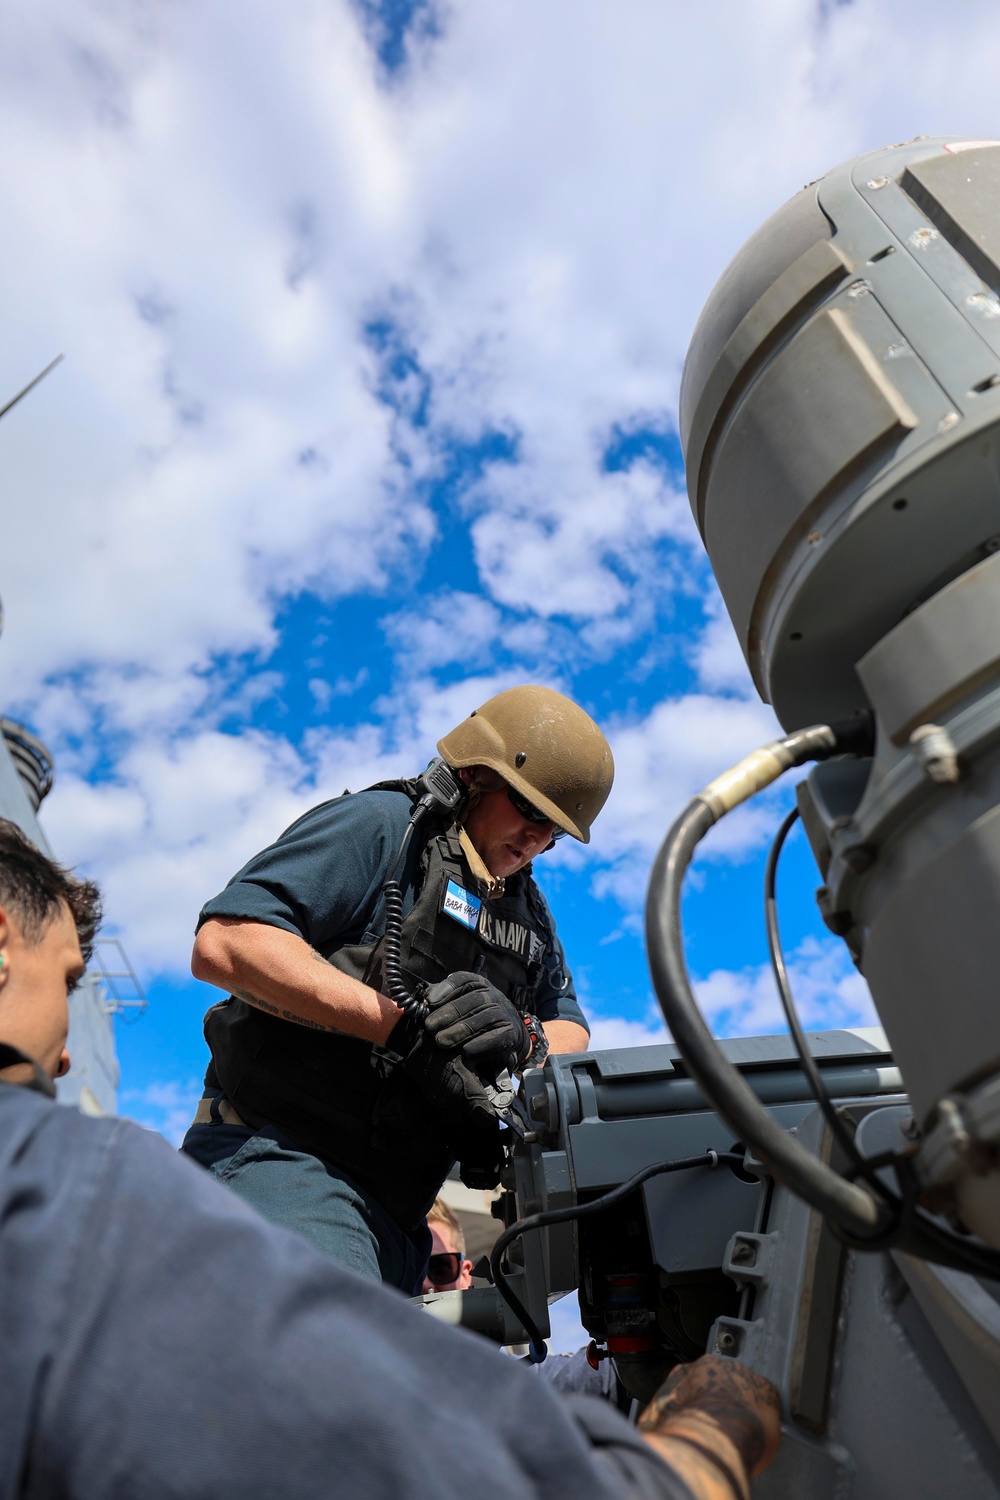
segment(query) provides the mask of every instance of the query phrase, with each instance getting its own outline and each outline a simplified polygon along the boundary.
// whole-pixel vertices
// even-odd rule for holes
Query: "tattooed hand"
[[[650,1442],[684,1478],[699,1500],[745,1500],[749,1493],[748,1478],[763,1471],[775,1456],[780,1436],[780,1409],[775,1387],[734,1360],[708,1354],[692,1364],[677,1367],[640,1417],[639,1427]]]

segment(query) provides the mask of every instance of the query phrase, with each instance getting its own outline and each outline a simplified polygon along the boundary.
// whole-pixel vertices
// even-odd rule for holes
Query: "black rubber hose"
[[[781,824],[770,849],[766,865],[764,885],[766,933],[771,964],[779,996],[794,1046],[817,1103],[827,1121],[833,1135],[853,1167],[856,1175],[861,1177],[885,1200],[898,1209],[899,1199],[882,1182],[877,1172],[858,1150],[851,1132],[838,1112],[827,1090],[798,1017],[784,959],[778,922],[776,891],[776,876],[781,853],[788,835],[800,816],[797,806],[789,812]]]
[[[683,879],[698,844],[717,820],[717,815],[702,798],[695,798],[677,819],[659,851],[650,879],[646,910],[647,954],[653,982],[666,1022],[690,1072],[710,1103],[744,1142],[750,1146],[776,1178],[859,1240],[873,1236],[881,1239],[894,1223],[891,1210],[861,1187],[846,1180],[809,1153],[771,1117],[735,1067],[724,1057],[702,1016],[692,990],[684,958],[680,907]],[[789,765],[829,756],[838,746],[829,725],[789,736],[781,745],[790,752]]]
[[[583,1204],[573,1204],[566,1207],[532,1214],[516,1221],[502,1232],[494,1244],[490,1257],[491,1276],[499,1293],[529,1335],[532,1363],[542,1363],[546,1357],[545,1341],[533,1319],[513,1290],[501,1264],[504,1252],[512,1241],[527,1232],[594,1215],[615,1206],[644,1182],[657,1175],[704,1166],[714,1169],[722,1162],[743,1166],[745,1157],[739,1153],[709,1150],[696,1156],[657,1163],[642,1169],[624,1182],[600,1196]]]

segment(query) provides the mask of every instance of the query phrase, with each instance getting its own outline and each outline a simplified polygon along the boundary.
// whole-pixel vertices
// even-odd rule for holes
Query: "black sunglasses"
[[[508,784],[506,788],[508,797],[517,812],[527,821],[534,824],[552,823],[552,839],[556,840],[564,836],[565,830],[554,824],[554,820],[547,814],[541,811],[512,787]]]
[[[443,1252],[429,1256],[427,1277],[435,1286],[444,1286],[458,1279],[461,1271],[463,1256],[460,1252]]]

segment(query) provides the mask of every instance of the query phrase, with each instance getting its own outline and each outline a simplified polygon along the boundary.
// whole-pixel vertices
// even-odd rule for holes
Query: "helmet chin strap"
[[[473,875],[486,889],[488,899],[495,899],[503,895],[505,886],[504,877],[493,876],[490,872],[465,828],[460,823],[458,829],[459,841]]]

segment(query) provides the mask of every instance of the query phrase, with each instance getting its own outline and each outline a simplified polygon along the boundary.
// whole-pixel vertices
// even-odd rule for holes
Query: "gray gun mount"
[[[709,1349],[739,1359],[775,1382],[782,1396],[784,1439],[774,1467],[753,1485],[755,1496],[820,1500],[903,1500],[1000,1496],[1000,1409],[993,1398],[1000,1369],[1000,1307],[997,1290],[973,1277],[892,1253],[855,1253],[839,1241],[817,1213],[749,1162],[748,1169],[695,1170],[652,1179],[608,1213],[526,1234],[516,1287],[544,1333],[551,1299],[579,1288],[580,1317],[601,1351],[610,1350],[624,1386],[644,1402],[676,1363]],[[675,1047],[665,1045],[552,1058],[525,1077],[525,1098],[539,1137],[514,1149],[504,1201],[506,1219],[586,1201],[653,1163],[734,1146],[731,1134],[705,1102]],[[858,1143],[870,1155],[905,1143],[899,1129],[912,1117],[881,1033],[839,1031],[809,1036],[828,1090],[858,1130]],[[720,1043],[774,1117],[819,1156],[829,1157],[830,1137],[787,1037],[762,1037]]]
[[[746,1158],[744,1167],[691,1170],[647,1180],[630,1198],[591,1218],[529,1232],[511,1245],[507,1266],[514,1287],[544,1336],[550,1332],[549,1304],[574,1291],[597,1356],[613,1358],[622,1385],[643,1404],[677,1363],[710,1351],[738,1359],[775,1382],[781,1397],[784,1436],[776,1463],[752,1487],[759,1500],[947,1500],[1000,1498],[1000,1287],[897,1252],[858,1253],[842,1244],[820,1215]],[[649,1165],[738,1145],[689,1076],[677,1047],[666,1045],[551,1057],[524,1077],[524,1100],[537,1129],[513,1147],[499,1206],[505,1222],[590,1201]],[[913,1117],[881,1031],[833,1031],[808,1036],[828,1090],[870,1157],[908,1144]],[[809,1150],[829,1161],[832,1142],[788,1037],[763,1037],[720,1042],[765,1107]],[[428,1313],[510,1345],[527,1337],[493,1288],[436,1294],[420,1299]]]

